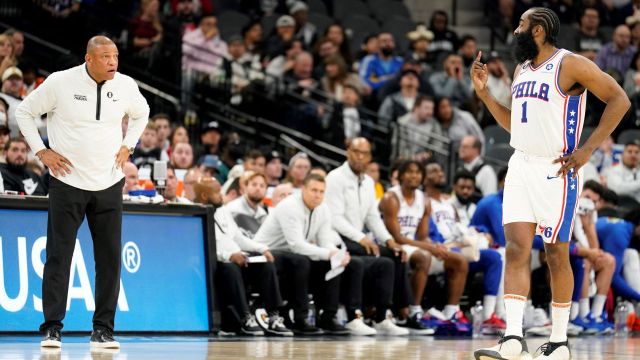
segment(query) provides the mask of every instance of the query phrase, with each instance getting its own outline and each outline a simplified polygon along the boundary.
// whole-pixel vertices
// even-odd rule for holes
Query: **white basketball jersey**
[[[581,95],[573,96],[564,93],[559,85],[559,77],[562,59],[572,52],[562,49],[557,49],[555,53],[546,61],[534,68],[530,61],[523,62],[520,73],[515,77],[512,87],[511,124],[511,135],[510,146],[528,155],[555,158],[573,152],[578,145],[584,121],[586,101],[586,90]]]
[[[425,211],[425,202],[424,193],[420,190],[416,189],[414,195],[414,200],[412,204],[408,204],[402,193],[401,187],[398,185],[388,189],[397,195],[400,205],[398,213],[398,219],[401,229],[402,235],[410,239],[415,240],[415,234]]]
[[[453,241],[458,239],[462,234],[459,229],[457,224],[458,220],[456,211],[452,204],[446,200],[438,201],[432,198],[431,201],[432,217],[439,231],[446,241]]]

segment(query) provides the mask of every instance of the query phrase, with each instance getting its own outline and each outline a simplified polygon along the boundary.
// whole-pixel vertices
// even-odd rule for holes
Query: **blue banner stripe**
[[[578,127],[579,123],[578,119],[579,119],[580,96],[570,96],[569,99],[566,112],[565,127],[565,131],[566,150],[565,155],[572,153],[575,148],[577,144]]]
[[[557,238],[559,242],[566,242],[570,240],[570,237],[573,220],[575,214],[576,202],[578,197],[579,183],[578,177],[572,178],[574,173],[572,171],[566,175],[567,179],[566,195],[565,208],[563,218]]]

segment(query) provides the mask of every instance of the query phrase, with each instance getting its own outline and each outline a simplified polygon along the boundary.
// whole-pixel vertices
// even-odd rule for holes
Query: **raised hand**
[[[482,63],[481,60],[482,52],[480,51],[477,56],[472,65],[470,69],[470,74],[473,86],[476,92],[485,91],[488,79],[488,70],[487,65]]]

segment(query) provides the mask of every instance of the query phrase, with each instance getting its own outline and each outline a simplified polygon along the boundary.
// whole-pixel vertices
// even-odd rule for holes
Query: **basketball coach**
[[[39,328],[45,335],[40,346],[60,348],[62,323],[65,316],[71,263],[78,230],[86,214],[93,241],[96,274],[95,283],[96,302],[90,347],[119,348],[119,343],[113,339],[114,321],[120,284],[122,208],[123,166],[132,152],[148,121],[149,107],[133,79],[117,72],[118,62],[118,48],[108,37],[96,36],[88,41],[84,64],[52,74],[17,107],[16,116],[20,129],[35,154],[48,168],[52,176],[50,181],[46,253],[42,290],[44,322]],[[47,128],[50,148],[46,148],[37,130],[35,119],[47,113]],[[129,115],[129,127],[123,140],[121,124],[124,114]]]

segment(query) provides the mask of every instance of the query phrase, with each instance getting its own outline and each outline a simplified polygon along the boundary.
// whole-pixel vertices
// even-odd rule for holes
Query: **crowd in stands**
[[[335,22],[323,28],[313,23],[308,3],[300,1],[246,1],[243,27],[225,29],[219,20],[225,12],[206,0],[169,1],[143,0],[132,6],[125,39],[119,42],[129,61],[144,69],[157,69],[168,49],[178,49],[171,55],[181,63],[180,99],[185,108],[196,112],[203,110],[202,96],[213,94],[248,114],[278,110],[278,123],[345,150],[347,160],[333,169],[303,151],[287,154],[269,144],[260,144],[227,124],[201,116],[196,135],[177,117],[158,112],[151,118],[129,163],[123,169],[126,179],[122,197],[132,202],[211,205],[216,207],[215,222],[218,268],[215,285],[222,287],[223,330],[248,334],[387,334],[394,335],[463,333],[470,327],[460,307],[464,294],[483,303],[484,332],[494,335],[505,328],[502,281],[506,246],[500,216],[506,163],[492,157],[496,139],[489,131],[496,123],[473,95],[468,69],[479,50],[472,34],[457,34],[448,24],[448,13],[436,10],[427,24],[419,24],[400,39],[391,30],[365,35],[355,49],[346,24]],[[612,332],[605,305],[611,292],[634,304],[640,304],[640,214],[640,106],[634,106],[617,131],[598,148],[585,168],[586,181],[576,220],[571,253],[575,279],[571,334]],[[563,46],[594,61],[623,85],[632,102],[640,104],[640,11],[631,0],[613,10],[609,1],[583,1],[581,7],[563,5],[565,1],[499,0],[496,4],[505,17],[505,26],[513,26],[523,9],[538,3],[554,6],[567,29]],[[13,113],[21,101],[43,81],[38,70],[46,68],[46,60],[27,58],[29,44],[19,30],[9,30],[0,36],[0,193],[46,196],[49,176],[20,135]],[[491,93],[506,106],[511,102],[511,64],[495,52],[483,51],[490,75],[488,82]],[[525,313],[525,326],[531,334],[547,335],[552,330],[545,311],[530,304]],[[67,7],[43,6],[59,22],[81,10],[81,1],[66,1]],[[169,163],[166,187],[156,193],[152,170],[156,160]],[[590,96],[585,131],[597,125],[603,106],[596,97]],[[246,286],[258,293],[268,316],[255,318]],[[542,239],[535,240],[532,269],[545,273]],[[376,126],[388,129],[386,143],[371,145],[370,134]],[[316,324],[308,317],[311,297],[319,315]],[[265,31],[263,18],[274,18],[272,31]],[[537,307],[547,308],[548,299],[532,299]],[[613,30],[610,39],[601,32],[603,24]],[[45,115],[39,129],[46,140]],[[166,44],[178,35],[179,47]],[[481,290],[473,292],[472,283],[479,282]],[[328,277],[338,267],[345,271]],[[123,136],[128,123],[123,118]],[[407,42],[407,49],[395,45]]]

